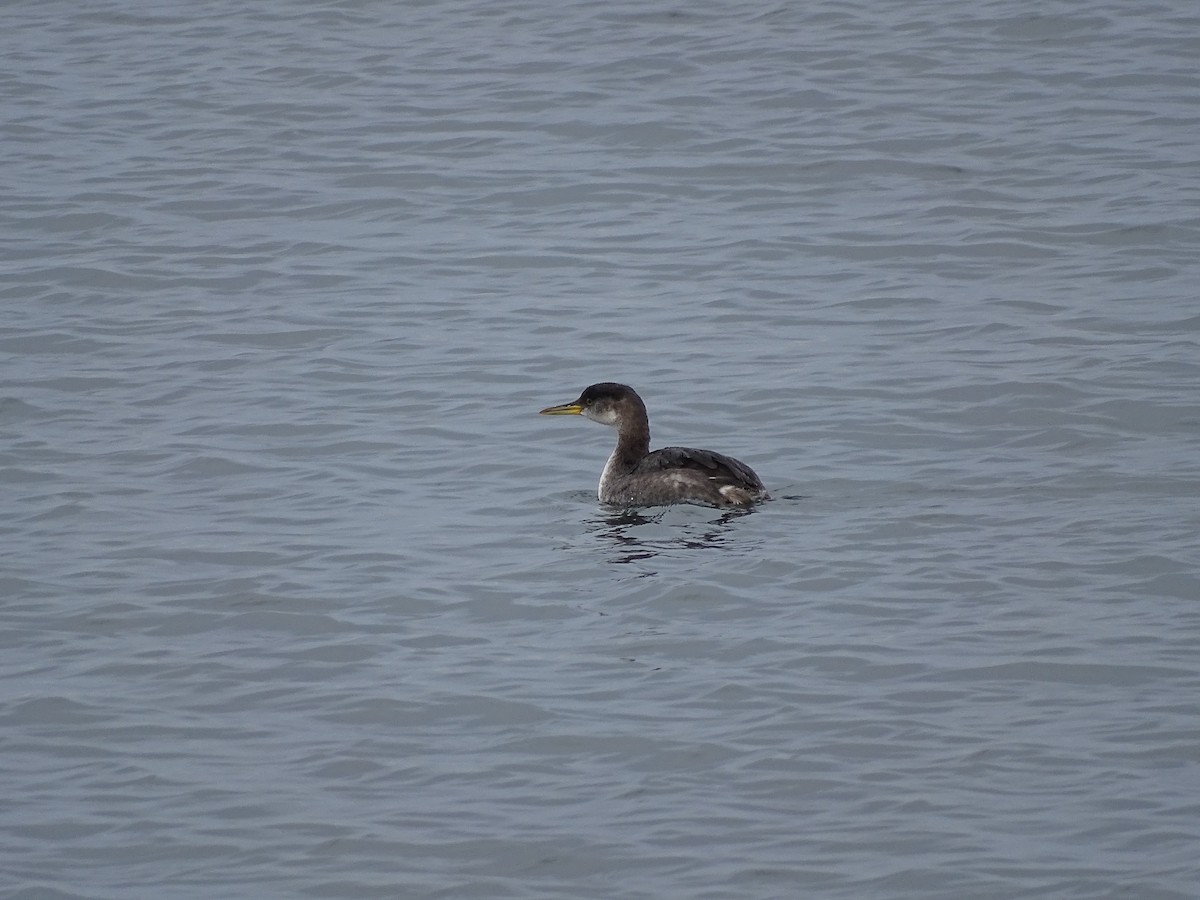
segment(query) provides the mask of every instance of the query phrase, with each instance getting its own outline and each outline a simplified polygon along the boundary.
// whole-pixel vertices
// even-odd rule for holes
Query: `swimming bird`
[[[606,382],[587,386],[576,401],[541,409],[540,415],[579,415],[617,429],[617,443],[604,468],[597,492],[602,503],[628,508],[689,503],[719,507],[743,507],[770,497],[757,474],[742,461],[712,451],[670,446],[651,452],[648,415],[641,397],[629,385]]]

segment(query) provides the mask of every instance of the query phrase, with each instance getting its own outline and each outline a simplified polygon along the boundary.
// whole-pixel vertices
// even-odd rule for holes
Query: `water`
[[[0,892],[8,898],[315,897],[652,898],[1192,898],[1200,878],[1200,370],[1197,14],[1192,2],[883,4],[235,4],[217,0],[184,6],[12,4],[3,36],[0,384],[0,642]],[[754,465],[777,498],[746,516],[688,507],[623,516],[597,506],[593,493],[612,435],[589,422],[539,419],[535,410],[610,378],[635,384],[649,403],[657,443],[710,446]]]

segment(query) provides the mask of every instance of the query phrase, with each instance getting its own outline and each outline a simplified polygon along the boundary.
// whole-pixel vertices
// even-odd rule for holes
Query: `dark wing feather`
[[[639,469],[647,472],[680,469],[697,471],[719,484],[731,484],[754,491],[766,490],[761,481],[751,468],[737,459],[711,451],[680,447],[665,447],[649,454],[640,462]]]

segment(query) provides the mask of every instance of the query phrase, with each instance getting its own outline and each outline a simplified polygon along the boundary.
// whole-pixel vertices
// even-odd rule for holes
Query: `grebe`
[[[627,508],[689,503],[719,507],[742,507],[770,498],[762,482],[751,468],[737,459],[711,451],[679,447],[669,447],[649,452],[650,435],[647,411],[642,399],[630,386],[607,382],[588,386],[575,401],[539,410],[541,415],[579,415],[617,429],[617,443],[603,470],[598,489],[598,499],[603,503]]]

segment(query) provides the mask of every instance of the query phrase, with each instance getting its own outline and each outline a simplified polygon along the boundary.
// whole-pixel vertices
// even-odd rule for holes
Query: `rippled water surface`
[[[2,48],[0,411],[0,895],[17,898],[403,897],[560,898],[1194,898],[1200,866],[1200,12],[1189,2],[737,3],[325,3],[65,4],[9,4]],[[746,515],[688,507],[625,513],[599,507],[593,492],[613,435],[586,421],[535,416],[594,380],[627,380],[647,398],[658,443],[712,447],[750,462],[776,498]]]

